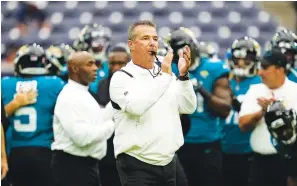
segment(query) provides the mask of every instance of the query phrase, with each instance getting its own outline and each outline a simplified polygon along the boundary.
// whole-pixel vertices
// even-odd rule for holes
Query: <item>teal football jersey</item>
[[[109,68],[108,63],[107,61],[102,63],[102,68],[98,69],[97,72],[97,79],[93,82],[90,84],[89,88],[92,93],[97,94],[98,90],[99,82],[103,79],[107,77],[108,77],[109,73]]]
[[[191,126],[189,131],[185,137],[185,143],[206,143],[213,142],[220,139],[220,127],[219,129],[220,122],[219,117],[213,115],[209,109],[202,95],[198,92],[196,92],[197,98],[197,108],[195,112],[190,115],[191,122]],[[198,81],[207,91],[212,92],[215,81],[219,78],[225,75],[228,75],[230,70],[226,64],[222,60],[216,61],[211,61],[207,58],[203,58],[200,65],[195,70],[190,72],[191,76],[190,77],[194,87],[197,86]]]
[[[13,98],[15,94],[19,91],[25,92],[31,89],[34,89],[38,91],[38,95],[36,103],[19,108],[13,115],[9,117],[10,125],[12,129],[11,139],[10,144],[11,148],[17,147],[36,146],[51,148],[50,147],[53,140],[53,128],[52,130],[54,108],[58,95],[62,89],[65,83],[59,77],[55,76],[37,76],[29,78],[15,77],[5,77],[1,79],[2,93],[3,101],[5,105],[9,103]]]
[[[294,72],[289,72],[288,77],[288,79],[296,83],[297,83],[297,69],[296,69],[294,70],[292,71]]]
[[[244,133],[240,131],[238,124],[239,117],[239,113],[232,109],[229,115],[226,119],[225,122],[222,127],[222,136],[221,143],[223,152],[233,154],[237,154],[253,152],[250,146],[250,138],[251,132],[246,132]],[[251,85],[261,83],[261,78],[258,76],[253,76],[255,77],[251,77],[241,80],[243,81],[237,82],[234,78],[230,80],[230,86],[234,94],[240,102],[242,102],[246,93]]]

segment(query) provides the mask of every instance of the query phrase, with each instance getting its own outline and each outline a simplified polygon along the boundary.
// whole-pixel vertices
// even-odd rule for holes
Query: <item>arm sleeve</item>
[[[140,116],[148,109],[157,102],[157,101],[164,93],[168,88],[173,77],[166,73],[162,73],[162,75],[156,77],[152,84],[146,84],[146,82],[135,78],[132,78],[126,74],[121,72],[116,72],[113,76],[111,80],[110,87],[110,96],[111,100],[118,104],[122,111],[129,113],[136,116]]]
[[[108,103],[105,107],[104,109],[103,120],[106,121],[113,120],[113,108],[110,101],[109,103],[108,101]]]
[[[55,115],[59,121],[64,130],[70,138],[77,146],[82,147],[88,145],[92,143],[99,142],[106,140],[111,136],[114,130],[114,122],[106,122],[102,120],[100,121],[91,121],[87,116],[82,113],[87,112],[81,108],[78,104],[65,101],[58,101],[55,110]],[[101,124],[94,124],[91,122],[104,122]],[[91,112],[93,111],[88,111]]]
[[[230,72],[230,70],[227,64],[226,64],[222,61],[214,63],[214,66],[217,67],[213,69],[214,82],[218,79],[223,76],[228,76]]]
[[[197,99],[191,81],[181,81],[177,80],[177,97],[179,108],[179,112],[182,114],[192,114],[196,109],[197,103]]]

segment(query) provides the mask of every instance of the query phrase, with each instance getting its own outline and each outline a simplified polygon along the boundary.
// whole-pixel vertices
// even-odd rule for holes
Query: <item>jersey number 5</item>
[[[37,127],[37,113],[35,109],[36,108],[30,107],[24,107],[19,109],[15,112],[15,116],[28,116],[29,118],[29,122],[24,122],[22,123],[21,119],[15,119],[14,122],[14,127],[16,131],[21,132],[32,132],[36,131]]]

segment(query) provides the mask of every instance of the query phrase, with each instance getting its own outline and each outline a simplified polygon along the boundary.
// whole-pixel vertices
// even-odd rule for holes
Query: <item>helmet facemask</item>
[[[279,142],[285,145],[291,145],[295,143],[297,138],[296,131],[296,114],[294,110],[292,109],[288,110],[282,109],[275,110],[270,112],[270,107],[269,105],[267,112],[268,112],[265,117],[265,120],[268,127],[268,129],[273,137],[274,138]]]
[[[257,68],[258,66],[261,53],[261,49],[259,44],[257,41],[250,37],[245,36],[234,41],[230,49],[230,57],[228,57],[228,63],[231,70],[234,75],[235,76],[240,78],[251,77],[257,75]],[[241,62],[243,59],[244,63]]]
[[[290,42],[282,41],[278,43],[278,46],[283,54],[286,56],[288,63],[286,66],[286,70],[288,71],[292,68],[296,68],[297,66],[297,43],[295,42]]]
[[[251,77],[256,75],[257,73],[257,66],[258,62],[256,54],[254,52],[250,52],[245,49],[234,49],[232,53],[232,56],[230,61],[229,59],[229,64],[232,70],[234,75],[241,78],[244,77]],[[239,64],[240,59],[244,61],[244,67],[240,67]]]

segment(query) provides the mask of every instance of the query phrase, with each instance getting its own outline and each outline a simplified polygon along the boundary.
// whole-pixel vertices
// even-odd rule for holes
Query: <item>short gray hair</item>
[[[128,30],[128,40],[134,40],[135,38],[135,36],[134,31],[135,27],[142,25],[150,26],[156,28],[156,24],[152,21],[148,20],[139,20],[135,22],[131,25],[130,26]]]

